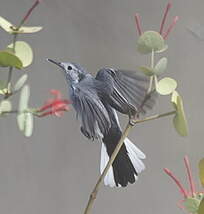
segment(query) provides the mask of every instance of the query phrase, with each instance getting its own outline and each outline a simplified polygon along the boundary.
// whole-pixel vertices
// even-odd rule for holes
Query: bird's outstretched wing
[[[84,85],[84,83],[81,83],[75,87],[72,91],[71,96],[72,102],[73,100],[73,105],[77,113],[77,114],[81,119],[82,125],[81,130],[90,138],[98,138],[99,133],[103,134],[107,133],[110,127],[110,121],[109,116],[106,110],[106,109],[98,96],[97,92],[92,87]]]
[[[102,97],[105,97],[106,101],[114,108],[118,111],[122,113],[127,114],[136,113],[143,103],[149,86],[149,78],[139,72],[128,71],[118,70],[107,68],[99,70],[96,76],[96,80],[103,82],[103,88],[104,88],[103,92]],[[144,114],[147,109],[151,109],[155,102],[155,97],[152,97],[145,103],[142,110]],[[100,95],[100,90],[99,93]]]

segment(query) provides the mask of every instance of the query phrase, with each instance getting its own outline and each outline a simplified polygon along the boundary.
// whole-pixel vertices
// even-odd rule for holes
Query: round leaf
[[[204,197],[200,203],[197,213],[199,214],[203,214],[204,212]]]
[[[142,67],[139,67],[139,71],[140,69],[145,75],[150,76],[154,75],[154,70],[152,68],[144,66],[140,66]]]
[[[28,103],[30,95],[30,89],[28,85],[25,85],[22,89],[21,91],[19,103],[19,111],[22,112],[28,108]]]
[[[23,65],[19,57],[15,55],[9,51],[0,51],[0,66],[3,67],[16,67],[17,69],[21,69]]]
[[[199,165],[199,175],[202,186],[204,187],[204,158],[200,160]]]
[[[173,103],[175,110],[176,108],[176,113],[173,119],[173,123],[176,130],[181,136],[187,136],[188,134],[188,126],[184,110],[183,103],[181,96],[175,91],[172,95],[172,97],[171,102]]]
[[[160,51],[160,50],[164,49],[165,46],[163,37],[157,32],[153,31],[145,31],[139,38],[137,44],[137,48],[139,52],[143,54],[147,54],[152,52],[152,50],[156,51]]]
[[[6,32],[11,33],[13,32],[12,28],[10,27],[14,26],[8,21],[4,18],[2,17],[0,17],[0,27],[6,31]]]
[[[33,59],[33,53],[32,49],[29,44],[23,41],[17,41],[15,47],[15,55],[22,61],[23,67],[27,67],[28,66],[32,63]],[[13,43],[9,45],[8,48],[13,48]]]
[[[160,59],[156,65],[154,69],[154,71],[156,75],[160,75],[160,74],[164,73],[165,69],[166,71],[167,65],[167,61],[168,61],[166,57],[164,57]]]
[[[19,33],[33,33],[41,31],[43,27],[39,26],[31,26],[27,27],[26,25],[26,27],[24,26],[20,28],[18,32]]]
[[[156,87],[157,92],[162,95],[166,95],[170,94],[175,90],[177,86],[177,82],[174,79],[166,77],[166,78],[161,79],[157,84]]]
[[[16,91],[20,90],[27,80],[28,76],[29,75],[26,74],[22,75],[16,83],[14,87],[14,91]]]

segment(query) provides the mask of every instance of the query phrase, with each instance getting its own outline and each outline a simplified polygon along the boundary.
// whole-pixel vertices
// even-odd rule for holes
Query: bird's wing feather
[[[138,72],[127,71],[110,69],[111,68],[106,68],[99,70],[96,76],[96,80],[102,81],[105,89],[104,91],[106,95],[106,100],[108,101],[110,105],[120,112],[126,114],[137,111],[138,108],[140,108],[143,102],[146,95],[149,84],[149,78],[143,75],[142,73]],[[144,112],[148,109],[152,108],[155,102],[155,96],[152,96],[152,98],[148,99],[143,108],[143,112]]]
[[[71,96],[72,101],[73,99],[73,105],[76,111],[78,116],[81,118],[83,130],[92,138],[97,138],[99,133],[99,131],[103,134],[107,133],[108,130],[110,126],[110,120],[107,112],[106,109],[98,96],[96,91],[93,89],[89,87],[85,87],[82,85],[77,85],[73,90]]]

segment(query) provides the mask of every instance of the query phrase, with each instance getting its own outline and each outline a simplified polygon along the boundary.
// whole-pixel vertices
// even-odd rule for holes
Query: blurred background
[[[180,137],[174,130],[171,117],[153,121],[136,126],[130,134],[130,139],[148,156],[145,161],[146,169],[139,177],[138,182],[125,188],[111,188],[102,186],[94,205],[93,213],[101,214],[108,213],[148,214],[157,213],[167,214],[184,212],[177,207],[177,202],[182,198],[175,184],[163,173],[163,168],[167,167],[173,171],[186,186],[187,184],[186,173],[183,161],[184,155],[188,154],[198,189],[202,191],[198,178],[198,162],[204,155],[203,140],[204,78],[203,68],[204,50],[204,29],[204,0],[182,0],[174,1],[167,23],[170,23],[176,14],[180,17],[179,21],[168,38],[167,43],[169,47],[168,51],[161,54],[168,57],[168,71],[165,75],[177,79],[179,86],[178,90],[183,97],[189,125],[189,136],[185,138]],[[31,98],[30,105],[36,107],[41,106],[49,96],[49,89],[57,89],[62,91],[64,96],[68,97],[67,88],[63,76],[56,67],[46,62],[46,57],[63,61],[70,61],[79,63],[94,75],[99,68],[106,66],[136,70],[138,66],[149,64],[150,59],[137,53],[136,48],[136,42],[138,37],[135,26],[134,15],[137,11],[141,15],[143,30],[159,30],[162,15],[167,2],[162,0],[99,0],[44,0],[33,13],[26,25],[41,25],[45,28],[39,33],[18,37],[32,45],[35,55],[34,63],[26,70],[29,74],[29,83],[31,87]],[[25,138],[18,130],[15,115],[0,120],[0,214],[46,214],[83,213],[91,191],[99,176],[100,144],[90,142],[80,133],[79,124],[75,119],[75,113],[73,109],[60,118],[52,117],[35,119],[35,129],[32,138]],[[33,0],[1,0],[0,15],[17,24],[33,3]],[[160,97],[156,107],[148,114],[162,113],[173,109],[168,97]],[[4,49],[12,40],[4,31],[0,29],[0,48]],[[16,70],[13,80],[25,71]],[[121,116],[123,128],[128,118]],[[6,72],[1,72],[0,75],[7,76]],[[194,33],[190,32],[188,28],[193,29]]]

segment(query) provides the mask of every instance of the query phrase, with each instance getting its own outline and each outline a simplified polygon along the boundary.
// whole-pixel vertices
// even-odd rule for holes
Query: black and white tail
[[[104,184],[113,187],[117,186],[118,187],[123,187],[127,186],[128,183],[133,183],[137,180],[138,174],[144,170],[145,166],[141,159],[145,159],[145,154],[141,151],[127,138],[126,138],[122,147],[104,179]],[[114,149],[110,146],[114,142],[110,142],[108,143],[105,138],[103,144],[102,142],[101,153],[101,158],[100,169],[101,173],[102,173],[107,164],[112,153]]]

